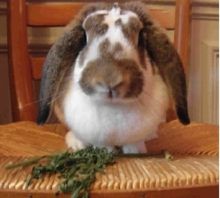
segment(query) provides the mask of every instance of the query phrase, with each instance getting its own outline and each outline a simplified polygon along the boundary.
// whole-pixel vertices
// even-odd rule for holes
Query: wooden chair
[[[25,197],[33,195],[35,197],[54,197],[57,181],[56,177],[47,178],[43,181],[39,181],[32,185],[27,190],[23,190],[24,180],[28,173],[26,170],[14,171],[5,171],[4,166],[10,161],[15,161],[22,157],[47,154],[58,150],[65,149],[64,137],[65,129],[62,125],[56,124],[42,126],[38,126],[33,122],[29,121],[35,121],[37,108],[36,99],[36,95],[33,88],[33,79],[39,80],[41,75],[41,67],[44,57],[32,57],[28,52],[27,29],[30,26],[38,27],[59,26],[64,26],[78,11],[82,7],[83,3],[54,3],[50,2],[46,3],[39,2],[29,3],[24,0],[8,0],[9,17],[8,30],[9,57],[10,65],[13,121],[24,121],[0,126],[0,176],[0,197]],[[151,153],[165,148],[175,155],[176,160],[172,161],[167,161],[164,159],[125,159],[121,160],[115,165],[106,169],[106,174],[102,175],[98,175],[97,180],[91,190],[91,197],[119,197],[178,198],[193,197],[204,198],[208,196],[214,198],[218,196],[218,139],[217,126],[207,124],[193,123],[187,126],[182,126],[178,121],[174,120],[166,124],[162,125],[158,132],[159,138],[148,142],[147,147]],[[171,10],[154,9],[150,9],[152,16],[165,28],[169,30],[175,30],[174,43],[183,61],[186,71],[189,58],[189,37],[190,23],[189,19],[190,13],[190,0],[177,0],[175,12]]]
[[[8,0],[8,6],[9,10],[8,15],[8,34],[9,54],[11,90],[13,121],[29,120],[36,121],[37,104],[36,101],[37,100],[36,93],[34,93],[33,80],[39,80],[41,76],[41,67],[45,57],[33,57],[29,54],[27,34],[28,27],[46,27],[65,26],[77,13],[83,5],[83,3],[28,3],[23,0]],[[162,26],[168,30],[175,30],[174,39],[174,43],[181,57],[185,67],[187,70],[189,55],[189,32],[190,24],[189,17],[190,11],[189,0],[178,0],[176,3],[176,12],[170,10],[150,9],[152,15]]]

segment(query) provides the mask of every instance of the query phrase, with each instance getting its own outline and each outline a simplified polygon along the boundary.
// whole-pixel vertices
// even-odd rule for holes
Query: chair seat
[[[146,195],[149,197],[153,193],[152,197],[165,197],[166,192],[170,192],[168,197],[191,197],[193,191],[196,197],[217,197],[218,175],[218,139],[217,126],[205,124],[194,123],[186,127],[178,123],[178,121],[173,121],[161,126],[158,132],[158,138],[146,143],[149,152],[156,152],[162,149],[166,149],[174,155],[175,159],[171,161],[163,158],[150,157],[148,158],[120,158],[115,165],[109,166],[105,169],[105,174],[98,173],[97,178],[91,189],[93,197],[103,197],[103,191],[106,197],[112,197],[115,193],[121,197],[131,197],[140,197]],[[57,124],[53,125],[38,126],[31,122],[22,122],[1,126],[0,127],[0,197],[7,194],[7,197],[16,197],[19,193],[19,197],[24,197],[31,194],[40,197],[53,197],[56,191],[59,180],[58,176],[49,176],[35,182],[25,189],[24,181],[31,169],[17,170],[5,170],[4,166],[10,162],[15,162],[29,156],[47,154],[66,149],[63,136],[66,130],[63,126]],[[187,196],[190,189],[191,195]],[[162,196],[159,192],[163,192]]]
[[[152,158],[142,159],[135,158],[133,159],[128,159],[124,158],[117,161],[115,165],[109,166],[105,170],[105,174],[99,173],[97,175],[97,179],[93,186],[92,190],[106,190],[110,191],[115,190],[151,190],[171,188],[179,188],[195,186],[217,185],[218,181],[218,159],[214,156],[198,156],[194,157],[184,156],[178,156],[175,160],[171,161],[163,159]],[[9,170],[4,170],[4,167],[10,162],[16,162],[25,158],[17,157],[1,157],[0,164],[1,165],[0,170],[2,176],[0,180],[0,188],[3,189],[25,190],[25,179],[28,175],[29,169],[16,171],[15,169]],[[27,189],[40,190],[38,191],[47,190],[51,190],[56,191],[58,182],[57,176],[51,176],[35,182]]]

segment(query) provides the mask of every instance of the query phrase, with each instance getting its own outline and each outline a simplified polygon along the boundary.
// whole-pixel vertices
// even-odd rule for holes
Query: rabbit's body
[[[132,100],[121,99],[116,101],[104,98],[100,99],[94,98],[85,94],[77,82],[77,80],[71,79],[70,83],[74,86],[70,86],[64,101],[64,115],[66,123],[72,131],[77,139],[83,143],[79,146],[86,146],[90,144],[98,146],[120,146],[134,144],[138,144],[143,141],[148,140],[156,136],[156,132],[159,124],[165,121],[166,117],[166,112],[168,105],[168,101],[167,87],[159,74],[153,74],[153,72],[150,64],[149,63],[145,78],[146,80],[143,92],[136,98]],[[69,146],[75,147],[76,142],[73,140],[72,142],[67,140]],[[137,150],[134,145],[132,152]]]
[[[75,149],[79,149],[88,145],[103,146],[111,148],[115,146],[122,146],[124,152],[141,152],[145,151],[144,141],[151,139],[156,136],[156,132],[160,123],[166,120],[166,114],[169,104],[170,93],[173,97],[175,102],[177,115],[183,124],[189,124],[189,119],[187,109],[185,76],[179,56],[167,37],[161,29],[152,21],[144,8],[144,4],[132,3],[126,4],[115,4],[93,5],[84,10],[78,20],[73,21],[64,34],[51,49],[46,60],[43,73],[44,74],[41,86],[41,93],[40,97],[45,100],[40,104],[40,113],[38,119],[39,123],[45,122],[49,114],[50,106],[51,101],[55,100],[55,111],[62,122],[65,123],[70,130],[66,137],[66,141],[69,146]]]
[[[127,11],[120,15],[120,10],[117,6],[109,11],[103,10],[92,13],[92,16],[98,16],[105,14],[102,23],[108,27],[105,33],[92,39],[90,33],[87,34],[87,40],[91,40],[89,45],[79,55],[75,62],[74,69],[70,75],[72,77],[68,83],[68,91],[64,98],[63,103],[64,119],[67,125],[72,131],[77,139],[82,142],[81,146],[91,145],[102,146],[122,146],[133,145],[132,152],[140,150],[134,146],[139,143],[154,137],[159,124],[165,120],[166,112],[168,105],[168,98],[166,86],[160,75],[154,72],[150,62],[145,53],[145,60],[141,62],[139,53],[135,48],[138,44],[138,34],[134,34],[132,42],[126,37],[122,30],[122,25],[127,25],[131,19],[136,20],[136,24],[141,23],[135,13]],[[95,93],[86,93],[80,83],[86,69],[92,67],[89,63],[99,59],[103,61],[101,68],[107,65],[109,61],[116,64],[118,60],[125,59],[130,62],[135,61],[136,65],[130,67],[137,67],[136,70],[140,71],[143,76],[143,80],[140,84],[141,90],[139,94],[134,97],[126,97],[120,96],[130,88],[125,87],[123,91],[118,91],[118,96],[109,98],[106,86],[110,86],[116,76],[116,81],[121,74],[117,73],[118,68],[112,69],[112,65],[106,66],[105,71],[101,73],[101,78],[97,73],[102,69],[96,68],[95,73],[89,72],[88,76],[87,84],[93,88]],[[67,141],[70,147],[75,147],[76,141]],[[105,85],[93,85],[92,82],[97,80],[99,77],[99,82]],[[117,20],[121,20],[121,26],[116,24]],[[116,53],[115,46],[120,46]],[[86,50],[86,58],[82,55]],[[110,75],[110,81],[106,80]],[[101,46],[105,45],[104,50]],[[136,75],[131,72],[130,75]],[[81,61],[84,57],[86,60]],[[111,74],[115,72],[115,76]],[[117,67],[122,67],[122,64]],[[130,91],[135,93],[135,90]]]

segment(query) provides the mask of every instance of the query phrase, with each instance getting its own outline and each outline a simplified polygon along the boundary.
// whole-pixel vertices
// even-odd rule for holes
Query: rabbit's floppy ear
[[[149,56],[158,68],[160,73],[162,76],[170,91],[175,103],[176,113],[180,121],[184,124],[189,124],[190,122],[187,106],[187,101],[186,84],[185,75],[182,63],[178,54],[172,43],[169,40],[166,34],[149,19],[149,22],[146,17],[145,17],[144,27],[140,33],[140,39],[142,43],[141,45],[147,50]]]
[[[48,53],[45,61],[43,67],[43,73],[41,82],[39,103],[39,112],[37,120],[37,124],[42,124],[46,122],[50,113],[50,108],[52,100],[57,88],[58,84],[67,71],[72,67],[74,67],[74,63],[80,51],[85,47],[86,43],[86,34],[83,28],[83,22],[89,14],[106,7],[106,3],[94,4],[96,3],[91,3],[83,7],[79,13],[74,19],[66,28],[65,32],[55,43],[51,48]]]
[[[138,2],[129,2],[124,5],[125,9],[135,12],[137,14],[143,25],[143,29],[139,32],[139,45],[140,49],[145,49],[147,52],[152,62],[157,66],[160,73],[163,79],[167,85],[170,91],[175,103],[176,113],[180,121],[184,124],[189,124],[190,122],[187,106],[187,102],[186,83],[184,71],[179,55],[167,36],[160,27],[156,25],[156,23],[152,20],[144,3]]]
[[[83,28],[80,21],[70,24],[65,33],[59,38],[51,48],[48,53],[45,61],[43,66],[43,70],[40,90],[39,105],[39,111],[37,121],[38,124],[42,124],[46,122],[50,113],[50,105],[52,101],[53,96],[57,86],[57,82],[59,82],[59,78],[62,76],[64,71],[73,66],[75,60],[78,54],[86,44],[86,36]]]

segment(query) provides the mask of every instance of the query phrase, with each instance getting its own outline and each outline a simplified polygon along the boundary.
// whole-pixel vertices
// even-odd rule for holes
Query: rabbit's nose
[[[108,97],[111,98],[115,98],[121,95],[123,85],[124,85],[123,81],[120,82],[116,84],[115,83],[113,87],[109,87],[108,92]]]
[[[95,88],[98,93],[104,94],[109,98],[115,98],[119,96],[120,94],[120,89],[122,85],[123,87],[123,82],[122,80],[120,81],[115,81],[110,83],[104,82],[97,82]]]

